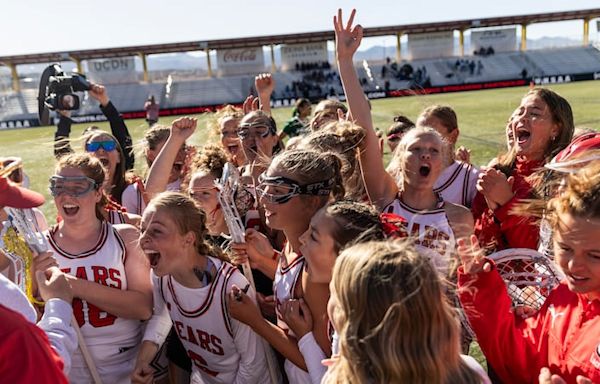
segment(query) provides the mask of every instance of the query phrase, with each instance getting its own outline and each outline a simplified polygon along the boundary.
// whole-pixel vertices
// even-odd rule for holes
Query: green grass
[[[504,145],[504,127],[507,119],[527,91],[526,87],[502,89],[375,100],[372,103],[375,126],[384,129],[388,127],[394,114],[402,113],[414,119],[424,107],[434,104],[448,104],[456,110],[459,119],[460,137],[459,144],[471,148],[473,163],[484,164],[501,151]],[[25,169],[31,180],[31,189],[44,193],[48,200],[43,209],[49,221],[53,223],[56,211],[48,192],[48,178],[52,174],[54,165],[53,142],[54,126],[24,129],[0,131],[0,156],[18,156],[23,158]],[[600,128],[600,113],[598,109],[600,102],[600,82],[590,81],[557,85],[551,87],[568,99],[573,107],[576,125],[596,128]],[[206,124],[211,115],[197,115],[200,121],[196,134],[189,140],[193,144],[200,145],[217,140],[217,136],[208,130]],[[144,131],[147,127],[144,120],[139,119],[126,121],[135,142],[139,143]],[[272,111],[280,128],[291,114],[291,108],[282,108]],[[75,124],[71,135],[74,139],[79,138],[82,130],[90,124]],[[165,117],[160,120],[160,124],[168,124],[177,117]],[[136,167],[142,167],[142,156],[136,156]],[[100,128],[109,130],[108,123],[96,123]],[[73,142],[73,148],[81,148],[81,142]]]

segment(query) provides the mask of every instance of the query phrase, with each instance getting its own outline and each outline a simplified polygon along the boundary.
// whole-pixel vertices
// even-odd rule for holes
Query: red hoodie
[[[511,301],[503,281],[495,267],[490,273],[483,272],[476,275],[465,274],[461,266],[458,271],[459,298],[476,334],[478,342],[488,361],[503,383],[537,383],[539,373],[542,367],[548,367],[553,374],[558,374],[568,383],[575,383],[577,375],[584,375],[596,383],[600,383],[600,299],[588,300],[586,296],[571,292],[564,281],[552,291],[536,315],[525,319],[514,315],[511,310]]]
[[[511,210],[524,199],[532,197],[532,186],[527,177],[543,165],[540,161],[523,161],[517,160],[515,167],[511,175],[514,179],[512,190],[514,194],[513,198],[499,208],[493,210],[488,207],[484,197],[479,191],[473,200],[472,211],[475,222],[475,234],[478,238],[480,244],[491,252],[498,251],[509,248],[524,248],[537,249],[539,238],[539,225],[532,219],[511,214]]]

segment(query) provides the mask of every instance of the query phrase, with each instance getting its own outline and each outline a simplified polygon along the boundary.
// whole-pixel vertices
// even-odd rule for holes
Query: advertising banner
[[[448,31],[444,32],[438,32],[418,34],[408,34],[408,46],[409,56],[411,60],[432,58],[449,57],[454,55],[454,36],[453,31]]]
[[[121,58],[117,58],[96,60],[91,60],[87,61],[87,76],[92,80],[98,83],[105,84],[129,83],[138,81],[137,77],[134,58],[132,57],[125,57]]]
[[[217,63],[219,74],[226,75],[253,74],[264,71],[264,57],[262,47],[252,47],[250,48],[245,48],[222,50],[217,50]]]
[[[307,63],[319,63],[328,61],[327,41],[322,42],[301,44],[287,44],[281,46],[281,54],[282,70],[286,70],[295,69],[296,64]]]
[[[477,52],[482,48],[487,49],[491,46],[495,52],[504,52],[515,51],[517,46],[517,33],[516,26],[512,28],[494,29],[489,30],[475,31],[471,31],[471,50]]]

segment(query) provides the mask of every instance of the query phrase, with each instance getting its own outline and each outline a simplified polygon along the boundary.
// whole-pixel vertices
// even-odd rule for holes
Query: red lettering
[[[101,284],[105,286],[109,286],[106,280],[108,277],[108,272],[106,268],[101,266],[92,266],[91,268],[93,273],[94,279],[95,282]]]
[[[214,335],[211,335],[211,341],[212,345],[216,348],[216,352],[214,349],[213,352],[214,354],[223,356],[224,355],[224,351],[221,344],[222,344],[221,339]]]
[[[200,330],[197,330],[198,337],[200,342],[200,347],[212,353],[213,352],[209,345],[210,341],[210,337],[208,333]]]
[[[77,321],[79,327],[83,326],[85,322],[83,308],[83,303],[81,299],[75,298],[74,298],[72,302],[73,313]]]
[[[209,375],[215,377],[218,375],[218,372],[211,370],[208,368],[208,364],[204,358],[198,354],[191,350],[188,350],[188,355],[195,365],[200,369]]]
[[[183,329],[183,325],[181,322],[177,321],[174,322],[177,333],[181,340],[187,340],[184,336],[182,331]]]
[[[84,266],[81,266],[77,267],[75,276],[79,279],[88,280],[87,275],[87,273]]]
[[[190,326],[187,326],[187,331],[188,341],[196,345],[198,345],[198,340],[197,342],[196,337],[193,330]]]
[[[114,285],[108,285],[110,286],[117,289],[122,289],[122,285],[120,277],[120,271],[115,269],[110,269],[108,270],[110,278],[114,283]]]

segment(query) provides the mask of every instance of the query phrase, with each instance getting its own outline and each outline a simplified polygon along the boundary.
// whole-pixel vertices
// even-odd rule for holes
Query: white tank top
[[[477,192],[476,187],[479,171],[477,168],[470,164],[455,161],[451,165],[445,168],[434,184],[434,192],[442,194],[444,201],[465,206],[470,207]]]
[[[100,375],[105,382],[113,384],[129,382],[129,376],[132,370],[142,336],[142,323],[138,320],[121,318],[104,311],[84,300],[73,299],[73,311],[84,339]],[[127,290],[127,281],[124,264],[127,256],[126,248],[122,239],[113,226],[106,222],[102,222],[100,237],[95,245],[87,251],[77,254],[71,254],[61,249],[54,238],[58,225],[44,233],[49,240],[50,248],[62,271],[73,276],[91,281],[120,290]],[[79,348],[73,355],[71,371],[68,378],[71,383],[91,383],[91,377]]]
[[[235,379],[240,359],[240,354],[236,348],[234,341],[234,330],[230,316],[227,311],[226,296],[234,284],[241,288],[245,287],[248,282],[236,268],[215,258],[208,257],[217,270],[214,280],[207,286],[200,288],[189,288],[182,285],[170,276],[154,278],[160,289],[160,293],[165,303],[176,331],[192,362],[192,383],[231,383]],[[269,379],[266,365],[256,366],[257,372],[263,369],[265,381]],[[252,342],[259,342],[259,338],[255,337]],[[261,346],[258,353],[265,353]],[[248,346],[248,350],[254,350],[254,346]]]
[[[454,234],[449,222],[444,208],[446,203],[439,197],[439,201],[437,207],[432,210],[417,210],[403,203],[399,194],[383,211],[401,216],[407,220],[407,231],[409,235],[415,238],[415,242],[418,250],[428,255],[433,261],[434,265],[442,271],[447,271],[451,255],[454,251],[456,245]]]

